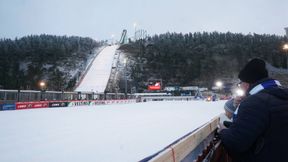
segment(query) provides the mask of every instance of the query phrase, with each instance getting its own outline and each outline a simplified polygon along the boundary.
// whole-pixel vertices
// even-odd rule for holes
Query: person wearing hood
[[[245,66],[239,73],[238,77],[241,81],[240,86],[246,93],[245,97],[241,102],[234,114],[233,121],[229,128],[220,130],[219,135],[224,147],[232,158],[232,162],[279,162],[288,161],[288,139],[288,89],[281,86],[279,81],[269,78],[265,63],[262,59],[255,58],[248,62]]]

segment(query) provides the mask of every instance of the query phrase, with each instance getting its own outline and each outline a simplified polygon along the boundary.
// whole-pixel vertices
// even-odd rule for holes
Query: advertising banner
[[[2,111],[7,110],[15,110],[16,109],[15,104],[1,104],[0,106],[0,110],[4,110]]]
[[[78,106],[89,106],[90,102],[91,101],[70,101],[72,102],[68,102],[67,106],[69,107]]]
[[[105,103],[104,99],[103,101],[99,100],[100,101],[92,101],[90,102],[90,106],[99,105],[104,105]]]
[[[16,110],[23,109],[27,109],[42,108],[48,108],[49,104],[49,102],[45,101],[42,101],[38,102],[16,102]]]
[[[198,86],[187,86],[185,87],[181,87],[181,90],[188,91],[194,91],[198,90]]]
[[[161,82],[159,81],[155,81],[153,82],[149,82],[148,89],[149,90],[161,90]]]
[[[134,99],[130,99],[132,100],[93,100],[71,101],[48,101],[30,102],[16,102],[16,104],[0,104],[0,110],[17,110],[26,109],[43,108],[47,108],[52,107],[50,108],[57,107],[65,107],[84,106],[93,106],[97,105],[114,104],[121,104],[130,103],[134,103],[137,101]]]
[[[68,102],[49,102],[49,107],[67,107],[68,106]]]

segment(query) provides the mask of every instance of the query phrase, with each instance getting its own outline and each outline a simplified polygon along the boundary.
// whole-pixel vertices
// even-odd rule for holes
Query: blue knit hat
[[[231,99],[229,100],[225,103],[224,108],[225,110],[231,113],[235,113],[233,112],[237,109],[236,108],[233,103],[234,103],[234,99]]]

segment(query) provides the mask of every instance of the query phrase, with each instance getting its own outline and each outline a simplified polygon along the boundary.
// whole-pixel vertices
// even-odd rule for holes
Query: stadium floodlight
[[[111,34],[111,44],[114,44],[114,39],[115,35],[113,34]]]
[[[244,96],[244,90],[243,90],[239,88],[237,90],[236,88],[236,92],[235,90],[237,96]]]
[[[47,84],[43,81],[41,81],[40,80],[39,85],[42,91],[45,87],[46,85]]]
[[[288,51],[288,43],[287,43],[283,45],[283,49],[284,51]]]
[[[136,31],[137,23],[135,22],[133,23],[134,31],[134,39],[136,42]]]
[[[43,98],[43,94],[46,86],[46,83],[43,81],[40,81],[39,84],[41,90],[40,95],[40,99],[42,102]]]
[[[136,28],[137,24],[135,21],[133,24],[134,28]]]
[[[283,46],[283,50],[285,51],[286,55],[286,68],[288,68],[288,43],[285,43]]]
[[[127,66],[127,59],[125,58],[123,62],[124,64],[124,70],[125,84],[125,99],[127,99],[127,76],[126,72],[127,68],[126,70]]]
[[[221,81],[217,81],[215,84],[219,89],[223,86],[223,82]]]

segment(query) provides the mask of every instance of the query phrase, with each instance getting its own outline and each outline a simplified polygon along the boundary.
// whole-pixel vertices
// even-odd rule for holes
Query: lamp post
[[[43,81],[40,81],[39,84],[41,90],[40,97],[41,102],[43,99],[43,95],[46,85],[47,84]]]
[[[114,39],[115,35],[113,33],[111,36],[111,42],[112,46],[114,43]]]
[[[136,43],[136,29],[137,23],[135,21],[133,25],[134,27],[134,39]]]
[[[223,84],[223,82],[221,81],[216,81],[216,83],[215,84],[218,90],[219,94],[220,95]]]
[[[286,57],[286,68],[288,68],[288,43],[285,43],[283,46],[283,50],[285,51]]]
[[[219,90],[222,88],[223,84],[223,82],[219,81],[218,80],[215,84]]]
[[[126,71],[127,63],[127,59],[124,59],[124,70],[125,84],[125,99],[127,99],[127,78]]]

